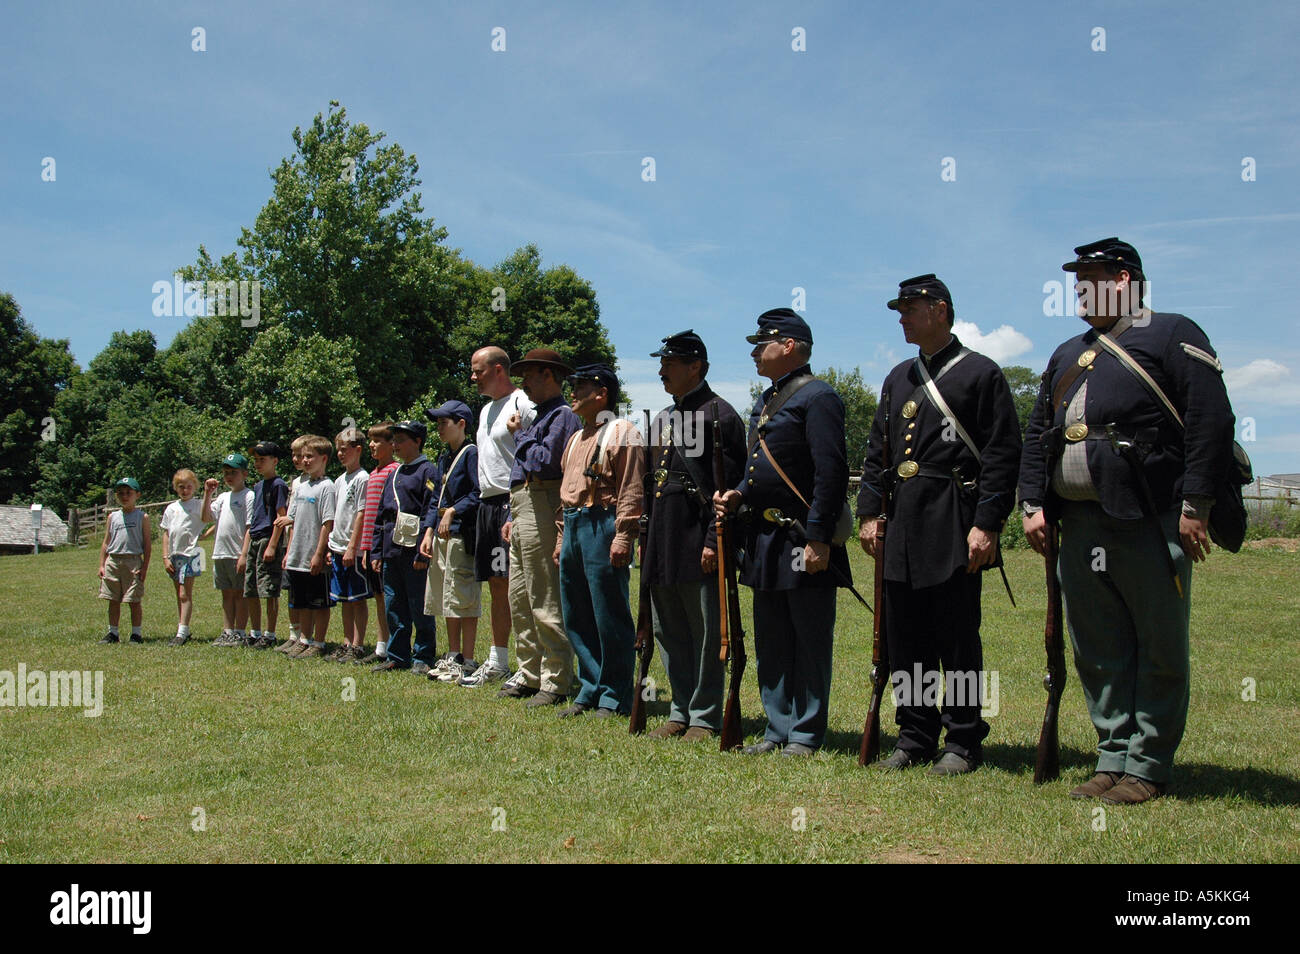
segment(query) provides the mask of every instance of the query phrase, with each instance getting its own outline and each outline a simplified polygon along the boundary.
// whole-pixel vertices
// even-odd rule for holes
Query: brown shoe
[[[567,700],[567,696],[563,694],[559,694],[545,690],[541,690],[536,693],[525,704],[525,708],[540,708],[557,705]]]
[[[1101,796],[1101,800],[1109,804],[1137,804],[1158,798],[1164,793],[1165,786],[1133,775],[1125,775],[1114,787]]]
[[[648,733],[648,737],[654,739],[666,739],[681,735],[687,731],[687,726],[685,723],[676,721],[668,721],[652,731]]]
[[[1115,786],[1123,776],[1122,773],[1110,772],[1097,772],[1090,780],[1074,788],[1069,794],[1072,799],[1080,799],[1097,798]]]
[[[692,726],[682,735],[682,740],[688,742],[704,741],[712,739],[716,737],[716,733],[712,730],[703,726]]]
[[[307,643],[301,651],[294,654],[293,658],[299,659],[318,658],[325,656],[328,648],[311,643]]]

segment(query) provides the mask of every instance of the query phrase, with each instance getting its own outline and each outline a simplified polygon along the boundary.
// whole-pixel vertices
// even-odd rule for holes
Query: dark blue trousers
[[[391,661],[407,666],[417,659],[431,665],[436,662],[436,618],[424,613],[424,596],[428,573],[427,569],[415,570],[412,565],[419,552],[416,548],[404,548],[400,555],[385,560],[383,564],[383,586],[389,634],[387,653]],[[414,660],[411,653],[412,630],[414,633]]]
[[[768,720],[765,738],[778,744],[797,743],[816,749],[823,744],[827,725],[837,588],[830,586],[775,591],[753,590],[755,646],[761,697]]]

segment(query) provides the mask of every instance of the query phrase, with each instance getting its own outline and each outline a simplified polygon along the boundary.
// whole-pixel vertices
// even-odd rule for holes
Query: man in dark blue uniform
[[[657,414],[647,440],[650,451],[643,506],[646,528],[642,543],[642,572],[647,574],[652,601],[654,631],[671,687],[669,719],[650,733],[651,738],[683,737],[686,741],[709,740],[721,729],[724,678],[720,652],[719,595],[717,580],[717,546],[712,498],[715,490],[733,487],[742,479],[745,456],[745,427],[733,407],[713,392],[707,382],[708,361],[706,345],[690,330],[666,337],[652,357],[660,358],[660,378],[674,402]],[[712,405],[716,400],[721,431],[725,482],[723,488],[714,487]]]
[[[827,725],[837,587],[851,581],[846,550],[830,544],[846,504],[848,480],[843,402],[828,384],[811,376],[812,334],[804,319],[787,307],[760,314],[757,333],[748,337],[758,373],[772,381],[751,412],[745,474],[738,487],[714,496],[715,511],[741,513],[737,525],[744,551],[738,580],[753,589],[755,645],[760,692],[769,722],[763,740],[744,749],[747,755],[781,750],[786,756],[811,755],[822,745]],[[804,524],[807,540],[763,517],[767,508],[775,508]]]
[[[1019,488],[1027,537],[1036,551],[1044,553],[1046,521],[1060,524],[1059,574],[1076,667],[1099,739],[1096,775],[1069,794],[1116,804],[1139,804],[1162,794],[1169,780],[1174,754],[1185,729],[1190,687],[1189,634],[1191,564],[1209,555],[1208,522],[1216,490],[1230,469],[1234,423],[1218,360],[1203,330],[1183,315],[1152,313],[1142,305],[1144,276],[1141,260],[1133,246],[1114,237],[1075,248],[1077,259],[1062,268],[1076,272],[1080,315],[1092,328],[1061,345],[1051,357],[1026,434]]]
[[[898,770],[935,759],[941,730],[946,732],[943,754],[930,773],[944,775],[969,773],[982,762],[982,742],[990,730],[981,717],[983,668],[980,634],[982,569],[1001,566],[999,533],[1012,507],[1021,445],[1018,420],[1008,384],[996,362],[964,347],[953,333],[953,299],[944,282],[929,274],[906,280],[888,307],[898,311],[907,342],[919,346],[920,356],[897,365],[886,378],[870,435],[858,499],[859,538],[866,552],[885,561],[884,622],[899,731],[895,752],[877,766]],[[876,522],[887,490],[891,499],[883,554],[876,551]],[[890,461],[883,461],[883,425],[888,413]],[[935,707],[942,684],[942,715]]]

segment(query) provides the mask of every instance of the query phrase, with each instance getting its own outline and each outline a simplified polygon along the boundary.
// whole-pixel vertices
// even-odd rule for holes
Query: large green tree
[[[38,336],[23,318],[18,303],[10,294],[0,294],[0,354],[5,355],[5,366],[0,378],[0,501],[30,500],[37,473],[37,459],[40,446],[58,440],[58,427],[54,415],[56,398],[80,372],[65,339],[55,340]]]
[[[1024,432],[1039,392],[1040,376],[1026,366],[1007,366],[1002,369],[1010,388],[1017,413],[1022,435]]]

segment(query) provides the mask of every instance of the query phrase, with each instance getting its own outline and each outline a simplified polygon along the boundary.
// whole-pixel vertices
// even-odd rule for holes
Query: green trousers
[[[1127,773],[1159,784],[1169,781],[1174,755],[1184,733],[1189,703],[1189,638],[1191,563],[1182,549],[1178,534],[1178,510],[1161,514],[1159,534],[1151,518],[1133,521],[1109,518],[1095,502],[1065,502],[1061,517],[1059,574],[1077,671],[1098,737],[1098,771]],[[1168,548],[1183,589],[1179,594],[1161,549]]]

